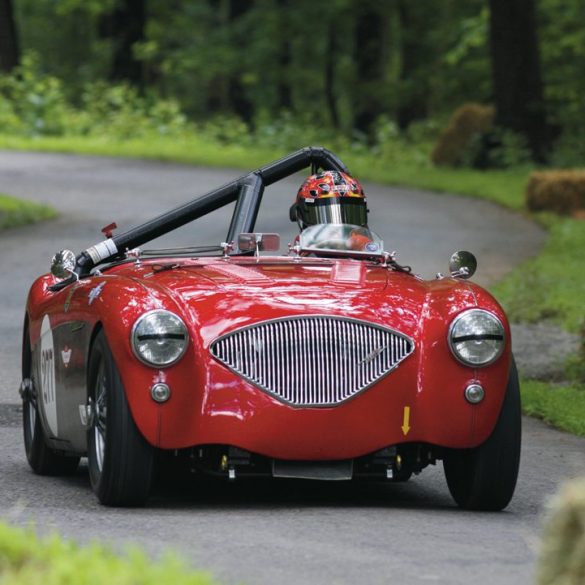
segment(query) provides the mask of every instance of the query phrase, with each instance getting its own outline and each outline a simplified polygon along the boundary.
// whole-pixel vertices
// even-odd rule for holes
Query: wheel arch
[[[21,353],[21,369],[22,379],[28,376],[32,367],[32,350],[29,329],[29,318],[28,311],[26,311],[23,322],[22,346]]]
[[[94,326],[91,333],[90,338],[87,349],[86,359],[85,364],[86,362],[85,372],[86,384],[87,396],[89,396],[89,364],[92,352],[95,342],[96,338],[103,329],[103,324],[101,321],[97,321]]]

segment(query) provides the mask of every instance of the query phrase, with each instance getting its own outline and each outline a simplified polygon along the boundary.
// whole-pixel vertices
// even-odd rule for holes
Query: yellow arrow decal
[[[410,426],[410,407],[405,405],[404,409],[403,420],[403,424],[401,428],[405,437],[409,432],[411,427]]]

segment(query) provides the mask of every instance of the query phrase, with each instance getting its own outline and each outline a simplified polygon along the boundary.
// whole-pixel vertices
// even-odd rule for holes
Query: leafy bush
[[[476,148],[470,149],[469,162],[468,166],[473,166],[486,169],[503,169],[531,164],[531,152],[525,137],[510,130],[499,127],[495,127],[489,132],[483,136],[483,140],[475,142]]]
[[[567,483],[552,503],[551,510],[543,539],[539,565],[538,580],[538,585],[582,585],[585,581],[585,478]]]
[[[22,134],[30,136],[49,135],[62,135],[67,127],[71,109],[66,102],[63,86],[60,80],[54,77],[41,74],[38,68],[38,63],[34,55],[26,55],[23,59],[21,64],[11,76],[0,76],[0,120],[3,132]]]
[[[241,119],[234,116],[215,116],[201,126],[201,132],[212,140],[220,144],[248,144],[249,141],[250,129]]]
[[[526,190],[526,203],[529,210],[536,211],[549,211],[563,215],[569,215],[578,210],[585,210],[585,170],[550,171],[532,172]]]
[[[68,129],[69,134],[105,135],[119,139],[136,138],[151,134],[175,136],[184,132],[187,127],[187,119],[180,109],[178,103],[172,100],[163,100],[152,94],[143,97],[136,88],[125,84],[109,85],[102,81],[87,85],[82,96],[82,110],[78,113]]]
[[[154,92],[143,93],[128,84],[111,84],[101,81],[86,84],[76,105],[68,101],[63,84],[57,78],[43,74],[34,55],[26,55],[22,66],[10,75],[0,76],[0,131],[3,136],[39,137],[95,138],[104,143],[119,143],[141,140],[154,143],[160,138],[188,140],[195,137],[218,148],[228,146],[243,149],[251,148],[283,153],[311,144],[322,145],[335,150],[371,158],[382,164],[428,166],[428,151],[437,134],[437,128],[431,121],[412,124],[407,134],[401,133],[393,120],[383,116],[378,120],[373,140],[357,133],[347,134],[326,124],[315,113],[295,114],[286,111],[276,118],[267,112],[258,112],[252,128],[235,116],[219,115],[198,124],[189,121],[176,101],[162,98]]]
[[[53,76],[45,75],[39,70],[37,58],[29,54],[23,58],[22,65],[10,75],[0,76],[0,127],[3,134],[33,136],[106,136],[120,140],[143,137],[150,134],[175,136],[184,132],[188,126],[187,119],[175,101],[162,99],[154,94],[141,95],[137,89],[125,84],[112,85],[104,82],[95,82],[86,86],[81,98],[81,108],[76,108],[68,103],[62,82]]]
[[[189,571],[184,565],[175,558],[168,556],[160,562],[152,563],[137,549],[129,551],[125,557],[116,556],[109,549],[97,544],[86,547],[81,547],[72,542],[65,541],[56,536],[40,539],[32,531],[13,528],[0,523],[0,581],[7,585],[28,585],[37,583],[88,585],[99,583],[112,583],[118,585],[213,585],[214,581],[206,573]]]

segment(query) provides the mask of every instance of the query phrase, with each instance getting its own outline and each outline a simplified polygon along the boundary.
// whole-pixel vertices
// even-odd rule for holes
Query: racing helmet
[[[336,171],[323,171],[307,178],[298,191],[295,203],[290,208],[290,220],[298,223],[301,230],[309,226],[320,224],[349,224],[367,228],[367,215],[368,211],[364,192],[359,182],[347,173]]]

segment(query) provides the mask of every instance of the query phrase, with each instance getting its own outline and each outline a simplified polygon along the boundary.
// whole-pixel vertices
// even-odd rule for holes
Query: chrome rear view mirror
[[[64,279],[70,277],[74,272],[76,265],[76,254],[70,250],[61,250],[53,256],[51,264],[51,272],[57,279]]]
[[[470,279],[476,271],[477,267],[477,261],[475,256],[471,252],[465,251],[456,251],[451,257],[449,263],[449,270],[452,277],[462,279]]]
[[[280,250],[280,238],[279,234],[269,233],[241,233],[238,237],[238,247],[240,251],[245,252],[254,251],[257,255],[260,252],[272,252]]]

